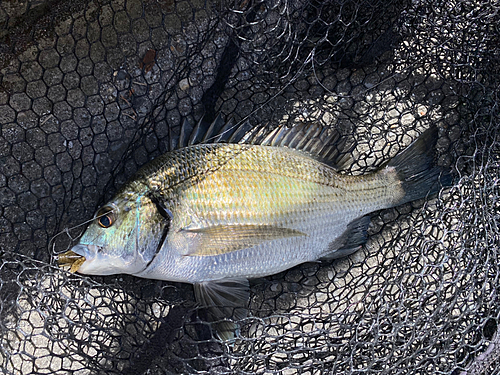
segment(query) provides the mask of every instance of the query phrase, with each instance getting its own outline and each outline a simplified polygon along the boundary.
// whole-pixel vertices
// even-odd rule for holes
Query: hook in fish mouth
[[[86,259],[85,257],[74,252],[70,250],[66,252],[55,256],[55,258],[57,261],[60,267],[70,267],[70,272],[73,273],[77,272],[78,270],[85,261]]]

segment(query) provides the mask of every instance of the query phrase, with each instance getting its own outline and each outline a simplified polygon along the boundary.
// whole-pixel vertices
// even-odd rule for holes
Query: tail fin
[[[443,186],[448,186],[452,184],[451,172],[435,165],[435,148],[438,137],[438,129],[435,125],[427,130],[415,141],[410,146],[390,160],[386,167],[394,167],[405,192],[405,195],[400,204],[423,198],[428,195],[437,193]]]

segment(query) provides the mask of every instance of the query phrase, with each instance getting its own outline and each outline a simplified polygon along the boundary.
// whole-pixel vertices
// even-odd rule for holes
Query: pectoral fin
[[[209,281],[194,284],[195,297],[202,307],[206,307],[209,314],[209,320],[215,323],[217,334],[221,340],[226,341],[234,339],[239,325],[233,321],[244,319],[248,313],[247,307],[249,296],[249,283],[247,279],[223,279],[221,280]]]
[[[199,241],[197,246],[193,246],[193,249],[186,255],[193,256],[210,256],[223,254],[255,246],[265,241],[301,236],[305,236],[306,234],[297,230],[269,225],[220,225],[204,228],[183,230],[190,233],[199,235]]]

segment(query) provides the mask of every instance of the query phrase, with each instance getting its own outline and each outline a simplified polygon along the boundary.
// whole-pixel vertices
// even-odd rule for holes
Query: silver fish
[[[431,194],[452,181],[449,174],[433,164],[438,131],[435,126],[427,130],[411,145],[376,172],[361,176],[339,175],[333,165],[339,162],[339,154],[333,152],[332,139],[324,136],[324,129],[304,125],[294,129],[279,128],[267,135],[260,136],[255,131],[249,143],[225,143],[193,144],[162,155],[141,169],[96,215],[76,246],[59,258],[60,265],[72,265],[72,270],[91,275],[130,274],[140,277],[195,284],[195,297],[205,306],[221,306],[215,317],[220,318],[229,313],[228,309],[244,306],[248,297],[248,279],[271,275],[303,263],[325,258],[335,258],[351,254],[366,242],[371,212],[396,206]],[[250,138],[242,136],[240,142],[248,142]],[[232,336],[224,331],[220,336],[226,338]]]

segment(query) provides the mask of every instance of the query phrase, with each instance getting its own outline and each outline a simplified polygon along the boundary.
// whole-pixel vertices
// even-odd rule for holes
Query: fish
[[[71,267],[70,271],[88,275],[130,274],[138,277],[193,284],[195,297],[202,307],[211,308],[213,320],[245,318],[249,295],[249,279],[256,279],[275,274],[303,263],[348,256],[367,243],[371,212],[398,206],[437,193],[441,188],[451,184],[451,172],[436,165],[435,147],[439,129],[434,125],[424,132],[409,146],[374,172],[358,176],[342,174],[338,171],[348,160],[338,133],[317,124],[303,124],[292,127],[280,126],[266,132],[265,128],[252,128],[247,122],[236,128],[219,117],[210,125],[198,123],[190,133],[184,123],[179,140],[179,147],[158,157],[143,167],[116,194],[112,199],[99,209],[77,244],[58,258],[59,265]],[[234,325],[222,322],[218,327],[218,336],[224,340],[234,338]]]

